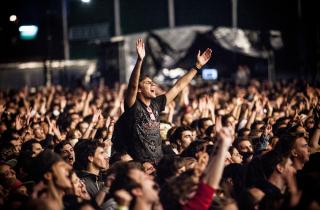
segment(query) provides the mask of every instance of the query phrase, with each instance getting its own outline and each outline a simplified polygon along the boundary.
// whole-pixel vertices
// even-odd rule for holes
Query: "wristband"
[[[199,73],[200,69],[201,68],[198,68],[195,64],[193,67],[193,69],[194,69],[198,71]]]

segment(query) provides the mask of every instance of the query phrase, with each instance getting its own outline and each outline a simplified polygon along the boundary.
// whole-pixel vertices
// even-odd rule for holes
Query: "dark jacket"
[[[95,197],[103,185],[103,181],[101,180],[101,176],[98,176],[90,173],[86,171],[80,171],[76,174],[78,174],[79,178],[83,181],[86,186],[86,188],[92,199],[95,198]]]

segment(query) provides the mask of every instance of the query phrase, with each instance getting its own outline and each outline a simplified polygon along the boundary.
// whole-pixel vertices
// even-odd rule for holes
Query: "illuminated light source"
[[[17,16],[15,15],[11,15],[9,18],[9,19],[11,22],[15,22],[17,20]]]
[[[24,25],[19,27],[20,37],[23,40],[31,40],[35,39],[35,38],[37,35],[38,30],[38,26],[32,25]]]
[[[206,68],[208,69],[203,69],[202,72],[202,78],[205,80],[216,80],[218,77],[218,73],[217,69],[211,68],[213,69]]]
[[[91,0],[80,0],[84,3],[90,3]]]

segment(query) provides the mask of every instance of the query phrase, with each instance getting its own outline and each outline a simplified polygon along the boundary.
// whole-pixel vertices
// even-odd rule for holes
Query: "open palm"
[[[142,39],[138,39],[136,43],[136,49],[138,56],[139,59],[143,60],[145,56],[145,47],[143,42]]]
[[[198,51],[197,60],[197,65],[198,69],[200,66],[200,68],[204,66],[210,59],[212,54],[212,50],[209,48],[208,48],[201,54],[200,55],[200,50]]]

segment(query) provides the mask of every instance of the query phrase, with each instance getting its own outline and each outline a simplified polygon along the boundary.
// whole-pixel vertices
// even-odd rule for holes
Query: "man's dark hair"
[[[63,160],[61,158],[59,155],[48,149],[47,149],[43,151],[35,158],[34,157],[33,169],[32,169],[34,181],[38,182],[44,179],[43,175],[47,172],[50,171],[52,166],[56,163]]]
[[[128,154],[126,151],[121,151],[119,152],[114,152],[111,156],[109,160],[109,164],[111,165],[119,161],[121,161],[121,157]]]
[[[207,121],[212,120],[211,118],[200,118],[198,122],[199,128],[203,128],[204,127],[204,123]]]
[[[205,146],[206,144],[207,146],[207,141],[203,140],[198,140],[191,142],[191,144],[181,153],[181,157],[195,157],[196,153],[203,150]]]
[[[268,179],[274,171],[277,165],[281,163],[285,163],[286,160],[290,157],[289,154],[289,153],[284,152],[280,152],[276,150],[272,150],[261,157],[261,165],[263,169],[265,177]]]
[[[61,152],[64,146],[68,144],[72,146],[70,142],[66,140],[60,142],[55,146],[54,151],[55,153],[60,154],[61,154]]]
[[[292,150],[297,138],[302,137],[303,137],[304,134],[294,133],[288,133],[286,134],[281,136],[275,147],[275,150],[279,151],[281,153],[290,153],[291,151]]]
[[[87,140],[82,140],[76,144],[74,148],[75,152],[75,169],[78,170],[86,170],[88,166],[89,162],[88,157],[90,156],[94,156],[95,153],[97,148],[100,147],[104,148],[104,144],[96,140],[91,141]]]
[[[146,74],[141,74],[139,78],[139,83],[145,79],[146,78],[152,78],[150,75]]]
[[[140,170],[134,162],[123,162],[118,165],[116,169],[116,175],[114,180],[110,188],[110,193],[114,198],[114,193],[118,190],[123,189],[130,193],[133,198],[132,202],[130,204],[130,209],[134,206],[136,201],[135,197],[132,193],[132,190],[136,188],[141,188],[141,185],[134,180],[130,177],[130,170],[136,169]]]
[[[21,153],[31,154],[29,155],[32,156],[32,150],[33,144],[39,143],[40,145],[40,142],[34,139],[32,139],[28,141],[23,143],[21,147]]]
[[[188,126],[180,126],[176,128],[174,132],[170,137],[171,142],[176,143],[177,143],[177,140],[180,139],[181,139],[182,135],[183,132],[186,131],[191,131],[191,128]]]
[[[164,184],[168,179],[173,177],[177,175],[178,169],[182,167],[184,163],[183,158],[181,158],[178,156],[164,156],[160,161],[157,166],[157,181],[160,186]]]
[[[196,184],[193,179],[194,171],[192,170],[188,170],[179,176],[169,180],[166,184],[164,184],[160,191],[160,200],[165,210],[178,210],[182,209],[182,207],[180,203],[181,200],[187,200],[189,195],[193,188]]]

